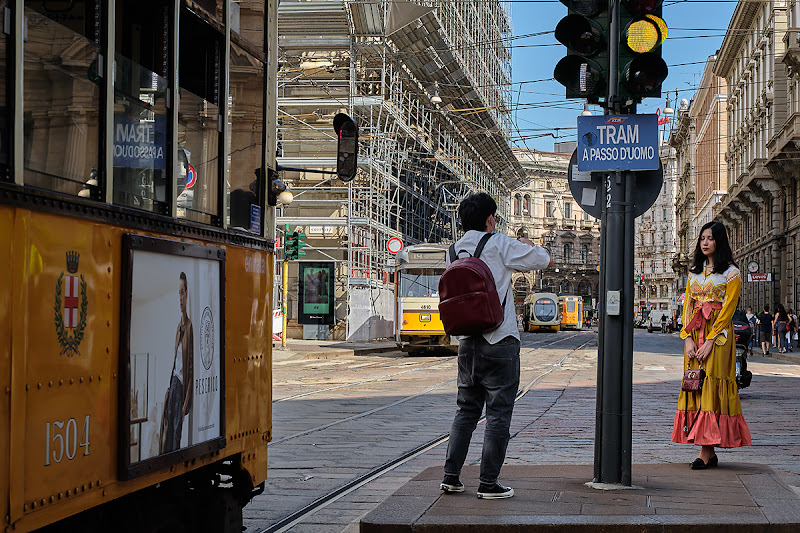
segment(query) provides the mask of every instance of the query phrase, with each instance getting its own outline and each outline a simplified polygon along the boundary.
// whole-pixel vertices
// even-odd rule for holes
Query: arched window
[[[519,216],[521,212],[521,198],[519,194],[518,194],[514,196],[513,211],[514,215]]]
[[[567,264],[571,263],[572,257],[573,246],[572,243],[564,243],[563,247],[563,251],[564,263]]]
[[[518,229],[516,233],[518,239],[519,238],[529,238],[529,234],[527,229],[523,226]]]
[[[523,215],[528,216],[532,215],[531,210],[531,200],[530,196],[526,194],[524,197],[523,210]]]

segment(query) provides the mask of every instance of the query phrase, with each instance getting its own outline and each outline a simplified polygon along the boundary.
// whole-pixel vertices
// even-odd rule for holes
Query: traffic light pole
[[[605,174],[605,193],[601,219],[601,262],[600,298],[602,307],[598,347],[598,358],[594,478],[595,483],[631,485],[632,409],[633,304],[633,196],[635,173],[618,171]],[[620,9],[619,0],[610,0],[608,13],[610,17],[608,46],[609,56],[609,82],[606,114],[619,114],[622,110],[622,102],[619,96],[618,65],[619,61]]]

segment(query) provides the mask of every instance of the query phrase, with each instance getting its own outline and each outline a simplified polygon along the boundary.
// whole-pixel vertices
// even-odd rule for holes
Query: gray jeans
[[[510,336],[491,346],[481,335],[460,340],[458,359],[458,383],[457,410],[451,429],[444,469],[445,474],[459,476],[465,461],[472,435],[485,404],[486,410],[486,421],[480,469],[480,483],[491,484],[496,482],[505,457],[510,436],[509,431],[515,397],[518,390],[520,378],[520,341]]]

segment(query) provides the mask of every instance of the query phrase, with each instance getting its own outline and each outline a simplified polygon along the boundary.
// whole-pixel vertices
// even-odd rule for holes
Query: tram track
[[[282,398],[272,400],[272,404],[292,400],[317,394],[365,384],[375,382],[405,374],[407,373],[433,369],[437,367],[457,360],[457,356],[450,356],[445,358],[434,361],[429,364],[421,363],[417,366],[396,372],[354,382],[340,384],[320,389],[296,394]],[[552,342],[530,347],[524,352],[521,351],[521,357],[540,348],[565,341],[575,337],[577,333],[570,336]],[[352,370],[352,368],[346,369],[334,369],[339,372],[347,370]],[[282,381],[277,384],[285,384],[290,383],[289,381]],[[366,367],[362,366],[356,369],[360,370]],[[302,384],[294,383],[292,384],[302,386]],[[375,365],[385,364],[381,362]],[[405,365],[410,364],[406,362]]]
[[[318,498],[267,528],[258,530],[258,533],[283,533],[318,511],[411,460],[448,441],[450,433],[445,433],[407,451],[398,456],[375,467],[363,474]],[[534,386],[554,371],[562,367],[569,357],[594,342],[595,338],[590,338],[559,358],[546,369],[530,380],[520,389],[515,397],[515,403],[522,399]],[[545,346],[562,343],[579,335],[578,333],[568,337],[540,346],[530,348],[523,353],[526,355]],[[348,418],[353,419],[384,409],[389,406],[385,406]],[[431,388],[436,388],[454,380],[448,380]],[[412,396],[416,397],[425,394],[427,390]],[[479,424],[485,423],[485,416],[479,420]],[[302,432],[307,435],[317,429]],[[396,405],[406,399],[390,404]],[[325,425],[329,427],[340,422]],[[285,438],[275,442],[281,442],[289,438]],[[517,436],[518,432],[510,438]]]
[[[418,398],[452,383],[458,378],[452,378],[440,382],[417,393],[412,394],[388,404],[360,413],[286,436],[270,442],[268,446],[274,446],[293,439],[311,434],[344,423],[360,419],[365,417],[397,406],[414,399]],[[389,376],[384,376],[355,383],[342,385],[297,395],[290,398],[296,398],[317,393],[380,380]],[[524,352],[521,352],[521,356],[526,355],[541,348],[562,343],[577,336],[577,333],[568,337],[559,339],[555,341],[537,346],[531,347]],[[458,357],[452,357],[445,361],[439,361],[423,369],[429,369],[446,362],[450,362]],[[398,375],[408,372],[421,370],[424,368],[416,368],[394,374],[392,375]]]

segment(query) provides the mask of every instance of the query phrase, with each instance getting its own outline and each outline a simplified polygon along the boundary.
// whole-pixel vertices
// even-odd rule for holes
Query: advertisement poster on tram
[[[130,416],[129,465],[195,446],[222,436],[222,385],[220,344],[221,332],[221,264],[218,260],[131,248],[129,332],[129,410]]]

